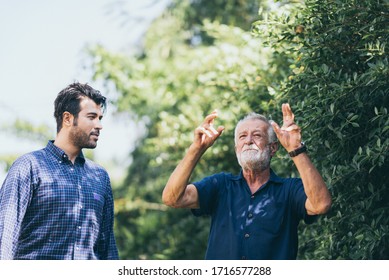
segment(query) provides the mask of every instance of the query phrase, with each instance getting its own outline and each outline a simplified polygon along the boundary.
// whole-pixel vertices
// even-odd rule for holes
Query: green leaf
[[[381,147],[381,140],[382,139],[378,138],[376,144],[378,147]]]

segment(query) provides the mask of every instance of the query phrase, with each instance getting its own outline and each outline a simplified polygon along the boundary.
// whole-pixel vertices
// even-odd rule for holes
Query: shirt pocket
[[[257,205],[256,209],[254,209],[254,220],[253,222],[254,226],[254,230],[253,235],[260,235],[264,231],[271,234],[276,235],[281,231],[284,219],[285,211],[285,203],[272,201],[261,205]]]

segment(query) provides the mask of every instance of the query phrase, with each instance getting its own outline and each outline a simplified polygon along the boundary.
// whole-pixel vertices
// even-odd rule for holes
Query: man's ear
[[[74,116],[70,113],[66,111],[63,114],[63,121],[62,119],[63,124],[62,127],[69,127],[73,126],[74,118]]]
[[[274,142],[270,144],[271,157],[273,157],[277,151],[279,146],[278,143],[279,142]]]

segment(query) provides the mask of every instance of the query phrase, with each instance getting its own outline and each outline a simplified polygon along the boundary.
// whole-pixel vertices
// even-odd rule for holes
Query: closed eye
[[[259,134],[254,134],[253,136],[257,138],[263,138],[263,135]]]

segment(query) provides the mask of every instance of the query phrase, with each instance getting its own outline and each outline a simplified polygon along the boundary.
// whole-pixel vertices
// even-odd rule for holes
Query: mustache
[[[255,146],[257,145],[251,144],[249,145],[247,145],[243,146],[242,152],[249,150],[253,150],[260,151],[259,147]]]

